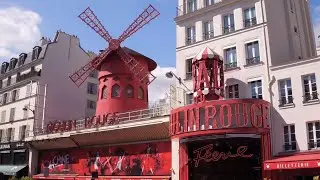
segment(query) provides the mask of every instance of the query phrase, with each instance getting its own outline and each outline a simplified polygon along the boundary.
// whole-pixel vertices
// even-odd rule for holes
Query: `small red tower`
[[[213,100],[217,100],[223,98],[224,82],[223,61],[221,57],[212,51],[209,47],[205,47],[193,60],[192,64],[192,68],[194,97],[194,102],[196,103]]]
[[[96,112],[96,116],[111,114],[119,112],[124,112],[132,110],[147,108],[148,106],[148,85],[156,78],[150,72],[156,68],[156,63],[151,59],[128,48],[123,48],[119,45],[129,37],[160,14],[152,5],[149,5],[123,33],[118,39],[113,39],[90,8],[88,8],[78,16],[83,21],[110,44],[108,47],[96,57],[87,64],[70,76],[71,80],[79,87],[86,79],[95,68],[99,71],[99,89]]]

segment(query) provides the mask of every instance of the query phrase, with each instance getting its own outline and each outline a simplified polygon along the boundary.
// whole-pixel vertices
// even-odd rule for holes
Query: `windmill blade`
[[[91,10],[89,6],[85,11],[81,13],[78,17],[83,21],[96,32],[103,38],[108,42],[110,42],[112,38],[108,32],[105,28],[101,23],[97,17],[92,10]]]
[[[151,5],[149,5],[148,8],[143,11],[138,17],[123,33],[119,38],[120,43],[122,42],[129,37],[138,30],[155,18],[160,15],[159,11],[158,11]]]
[[[70,76],[69,76],[72,81],[79,87],[81,86],[81,85],[87,78],[94,69],[101,64],[101,63],[105,58],[111,51],[109,48],[108,49],[104,51],[99,55],[89,62],[83,67],[78,70]]]
[[[138,79],[140,83],[144,83],[149,84],[153,82],[151,81],[154,81],[156,77],[149,72],[149,70],[144,67],[128,53],[124,51],[124,50],[120,48],[117,52],[121,59],[125,64],[130,71],[136,79]]]

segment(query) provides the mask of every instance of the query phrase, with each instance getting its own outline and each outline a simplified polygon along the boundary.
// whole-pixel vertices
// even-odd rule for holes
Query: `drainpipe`
[[[270,68],[268,50],[267,37],[266,39],[267,34],[266,31],[266,27],[267,23],[265,19],[266,18],[264,14],[265,10],[263,5],[264,3],[265,5],[264,0],[260,0],[260,2],[262,13],[262,19],[263,23],[266,23],[266,25],[263,25],[264,43],[266,52],[265,50],[265,52],[267,68],[268,87],[268,90],[270,98],[270,103],[273,108],[272,88],[271,90],[271,88],[274,79],[272,80],[270,76]],[[271,146],[271,156],[273,156],[274,148],[273,144],[272,144],[274,141],[274,139],[272,131],[270,132]],[[273,130],[272,115],[272,110],[270,110],[270,126],[271,130]]]
[[[45,84],[44,86],[44,90],[43,103],[42,116],[41,127],[43,131],[44,128],[44,121],[45,117],[46,103],[47,88],[47,84]]]

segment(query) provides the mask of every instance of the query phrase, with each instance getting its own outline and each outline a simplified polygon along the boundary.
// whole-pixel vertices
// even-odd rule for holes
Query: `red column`
[[[271,157],[271,147],[270,136],[270,132],[263,134],[261,134],[261,150],[262,162],[263,162],[270,159]],[[271,178],[271,171],[266,171],[265,172],[264,167],[262,163],[262,174],[263,178],[269,178],[267,179]]]
[[[188,180],[189,175],[188,170],[189,170],[188,165],[188,147],[186,143],[181,143],[179,149],[179,169],[180,167],[179,174],[180,178],[178,179],[183,180]]]

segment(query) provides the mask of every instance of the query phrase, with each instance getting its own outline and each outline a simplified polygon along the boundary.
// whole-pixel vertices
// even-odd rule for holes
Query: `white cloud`
[[[41,23],[41,19],[40,15],[32,11],[14,7],[10,7],[8,8],[0,9],[0,60],[7,60],[13,56],[16,56],[23,52],[30,52],[33,46],[40,40],[41,36],[39,25]]]
[[[169,95],[170,84],[175,84],[176,80],[175,78],[171,78],[171,79],[168,78],[164,75],[168,72],[171,71],[175,73],[176,71],[177,70],[173,67],[161,67],[159,66],[151,73],[157,77],[149,86],[149,102],[153,102],[158,100],[161,99],[166,98],[166,93],[168,93]]]

